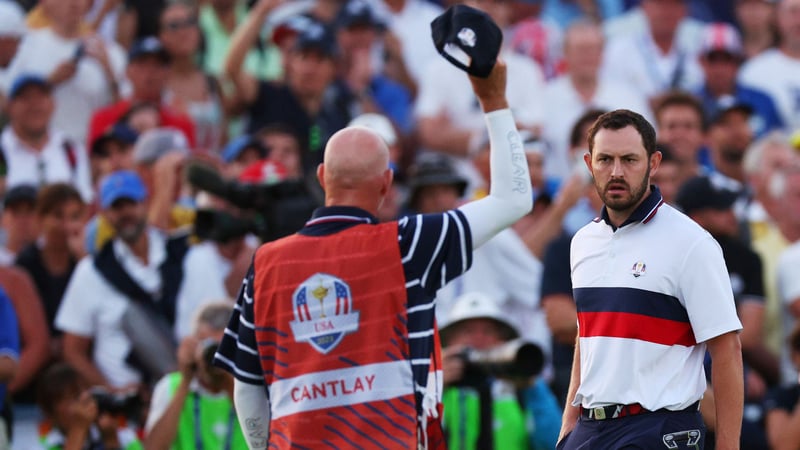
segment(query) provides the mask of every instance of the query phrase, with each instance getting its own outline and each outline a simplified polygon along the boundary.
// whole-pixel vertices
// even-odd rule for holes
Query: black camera
[[[461,382],[455,384],[470,385],[484,383],[487,378],[496,378],[514,381],[526,381],[540,374],[543,368],[544,356],[539,346],[531,342],[520,339],[515,339],[485,351],[480,351],[468,348],[460,356],[465,361],[466,365]]]
[[[116,416],[121,416],[129,418],[138,418],[143,405],[142,399],[137,392],[122,393],[112,392],[102,387],[95,387],[90,390],[91,395],[97,404],[99,414],[106,413]]]
[[[203,362],[206,368],[209,369],[213,367],[213,363],[215,354],[220,343],[219,341],[212,339],[205,339],[200,344],[200,358]]]
[[[254,213],[253,220],[237,219],[223,213],[212,211],[198,215],[195,227],[210,239],[218,241],[218,236],[226,237],[242,233],[253,232],[258,235],[262,242],[268,242],[297,232],[311,216],[314,209],[322,205],[319,189],[302,180],[287,180],[272,184],[251,184],[223,179],[217,171],[203,164],[195,163],[188,167],[187,174],[188,181],[195,187],[206,191],[226,200],[235,206]]]

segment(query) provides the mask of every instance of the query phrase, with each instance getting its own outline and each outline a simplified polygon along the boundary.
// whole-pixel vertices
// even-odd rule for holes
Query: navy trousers
[[[696,411],[660,411],[637,415],[605,420],[589,420],[582,418],[578,421],[575,427],[557,446],[557,450],[625,450],[644,449],[650,450],[661,449],[685,449],[702,450],[706,431],[700,413]]]

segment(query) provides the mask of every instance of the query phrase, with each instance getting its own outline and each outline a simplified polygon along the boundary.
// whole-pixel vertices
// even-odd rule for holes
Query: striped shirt
[[[417,404],[421,405],[426,389],[431,356],[434,346],[435,294],[443,285],[463,273],[470,267],[472,259],[472,246],[469,226],[463,214],[457,210],[439,214],[419,215],[404,217],[398,221],[398,244],[406,283],[407,303],[406,309],[409,346],[409,360],[416,385]],[[253,296],[254,269],[252,264],[240,292],[230,321],[216,356],[216,364],[230,372],[241,382],[259,385],[265,384],[255,334]],[[377,219],[361,209],[350,207],[324,207],[316,210],[312,218],[298,233],[309,236],[328,236],[360,224],[378,224]]]

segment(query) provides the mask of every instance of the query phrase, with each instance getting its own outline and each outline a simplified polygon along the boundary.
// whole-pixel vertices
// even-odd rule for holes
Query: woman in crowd
[[[173,2],[164,8],[159,19],[159,39],[171,57],[171,68],[167,86],[171,102],[176,108],[185,112],[191,117],[195,125],[197,149],[207,151],[218,152],[225,141],[226,116],[225,101],[219,82],[211,75],[203,72],[198,60],[202,38],[198,23],[197,10],[189,2]]]

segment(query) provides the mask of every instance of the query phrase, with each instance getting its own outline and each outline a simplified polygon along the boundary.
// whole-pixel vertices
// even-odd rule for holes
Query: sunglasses
[[[197,19],[193,17],[189,17],[181,20],[175,20],[164,23],[164,29],[168,31],[177,31],[183,29],[196,27],[198,23]]]
[[[710,51],[705,57],[706,60],[711,63],[734,63],[738,64],[742,59],[737,56],[732,54],[724,51]]]

